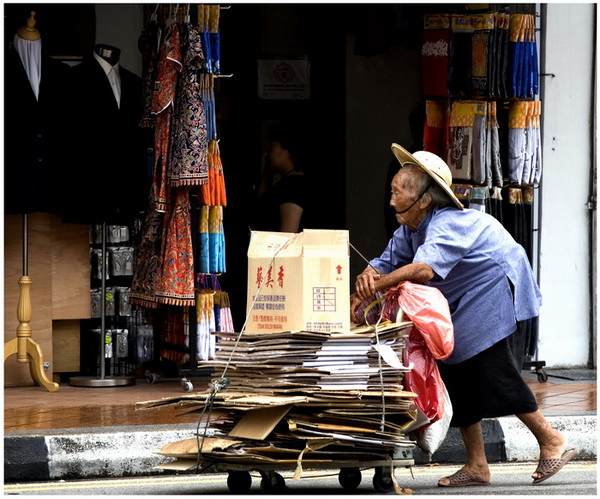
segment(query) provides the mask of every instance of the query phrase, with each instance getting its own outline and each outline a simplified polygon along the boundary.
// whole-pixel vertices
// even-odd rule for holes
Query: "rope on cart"
[[[249,309],[242,327],[237,337],[234,345],[220,378],[213,380],[209,385],[210,390],[209,395],[206,400],[197,425],[196,435],[197,446],[198,450],[196,468],[196,473],[200,473],[200,460],[202,449],[207,432],[212,411],[214,399],[219,392],[226,389],[230,383],[230,379],[225,376],[240,339],[246,328],[250,316],[257,300],[264,286],[266,279],[262,279],[257,293],[253,301],[252,305]],[[288,238],[274,254],[268,266],[272,266],[275,259],[280,252],[287,247],[293,240],[297,238],[300,233],[297,233]],[[200,439],[200,423],[208,407],[208,413],[201,440]]]
[[[371,326],[368,322],[367,316],[369,311],[377,304],[381,302],[387,298],[383,295],[382,297],[374,301],[367,306],[364,312],[365,321],[367,325],[374,328],[377,346],[379,374],[381,391],[382,407],[382,415],[380,427],[380,431],[384,432],[385,426],[385,402],[384,387],[382,367],[382,356],[380,352],[380,345],[379,341],[378,328],[382,321],[384,309],[382,305],[378,319],[375,325]]]

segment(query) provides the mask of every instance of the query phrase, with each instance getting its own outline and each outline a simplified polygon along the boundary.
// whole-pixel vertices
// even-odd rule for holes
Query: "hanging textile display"
[[[217,140],[210,140],[208,146],[208,182],[200,187],[199,192],[199,198],[201,203],[205,205],[218,206],[227,206],[227,201],[222,162],[218,142]]]
[[[157,210],[167,210],[167,179],[171,125],[177,85],[177,80],[181,66],[181,54],[179,38],[179,29],[177,23],[172,23],[167,29],[160,51],[154,92],[152,104],[152,112],[155,116],[155,155],[152,188]]]
[[[475,119],[475,112],[474,105],[469,102],[456,101],[451,104],[449,127],[450,129],[450,139],[448,147],[448,165],[452,173],[453,179],[464,180],[471,180],[473,126]]]
[[[209,212],[209,249],[210,247],[209,264],[210,272],[218,273],[222,273],[226,271],[225,266],[225,243],[223,225],[223,208],[220,206],[211,206]]]
[[[535,37],[535,20],[533,15],[529,14],[516,14],[510,16],[510,65],[511,70],[510,87],[510,95],[519,98],[532,98],[539,93],[539,78],[537,52]]]
[[[215,337],[212,333],[216,331],[216,327],[214,305],[213,299],[214,295],[210,290],[201,290],[196,296],[197,330],[197,347],[196,360],[200,361],[213,359],[215,352]]]
[[[507,84],[509,53],[509,30],[510,18],[509,14],[498,12],[495,17],[495,22],[497,41],[495,54],[497,63],[496,78],[495,95],[502,98],[508,98]]]
[[[163,242],[162,236],[163,232],[164,218],[165,214],[154,209],[154,203],[151,199],[151,207],[147,212],[142,233],[141,241],[138,246],[134,269],[134,273],[131,286],[130,303],[145,307],[157,307],[157,302],[155,292],[161,270]]]
[[[541,142],[539,130],[541,101],[515,101],[510,104],[509,115],[508,146],[508,176],[511,183],[526,185],[538,185],[541,175]]]
[[[472,93],[471,78],[472,72],[472,45],[473,29],[470,16],[464,15],[451,15],[450,20],[451,33],[449,55],[448,88],[449,95],[453,97],[459,97],[470,96]]]
[[[210,4],[212,5],[198,5],[198,23],[201,33],[204,52],[207,63],[206,70],[207,73],[220,73],[221,69],[220,58],[220,31],[219,27],[220,17],[220,5]]]
[[[216,274],[197,274],[197,291],[200,293],[212,293],[213,298],[215,321],[215,330],[219,332],[235,332],[233,324],[228,293],[222,290],[218,278]]]
[[[488,154],[487,155],[487,159],[489,167],[488,172],[488,186],[502,187],[503,183],[502,168],[501,164],[500,149],[499,128],[497,118],[497,108],[495,100],[487,103],[487,119],[486,126],[488,134],[487,145]]]
[[[208,139],[206,119],[203,102],[200,96],[200,78],[199,71],[204,68],[205,62],[200,35],[197,29],[190,23],[182,24],[180,29],[181,51],[183,58],[181,71],[178,78],[170,144],[171,155],[168,170],[168,181],[171,186],[196,185],[205,184],[208,180]]]
[[[474,115],[472,137],[472,160],[471,177],[474,183],[480,185],[486,184],[487,180],[487,131],[486,127],[487,115],[487,102],[472,102]]]
[[[532,166],[532,174],[530,180],[530,184],[537,186],[539,185],[541,179],[542,169],[542,157],[541,134],[540,128],[541,116],[541,106],[542,102],[538,100],[539,101],[534,101],[534,109],[532,121],[532,142],[534,143],[533,150],[533,158],[531,162]]]
[[[205,274],[225,272],[225,244],[223,226],[223,210],[221,206],[209,206],[205,205],[200,207],[198,234],[200,250],[199,255],[199,272]]]
[[[160,358],[174,362],[180,365],[187,363],[190,359],[190,355],[184,350],[189,348],[190,344],[190,329],[189,308],[185,307],[181,308],[172,307],[161,310],[160,338],[161,347],[159,352]]]
[[[170,210],[165,227],[166,232],[161,274],[157,285],[156,294],[158,302],[170,305],[183,306],[191,306],[195,305],[194,282],[194,269],[193,250],[191,236],[191,222],[189,190],[185,188],[177,188]]]
[[[218,5],[208,5],[209,9],[208,30],[210,42],[210,56],[213,73],[217,74],[221,72],[220,61],[220,32],[219,28],[220,12],[220,6]]]
[[[435,154],[443,158],[447,156],[447,150],[448,138],[447,133],[448,129],[447,122],[447,114],[448,104],[444,101],[438,101],[426,100],[426,113],[423,136],[424,150]]]
[[[494,14],[488,13],[489,14],[476,15],[472,17],[474,31],[472,37],[472,71],[471,75],[473,96],[490,96],[491,92],[491,84],[494,65],[492,64],[493,56],[490,50],[493,46],[493,36],[492,31],[494,27]]]
[[[421,53],[421,62],[423,89],[424,95],[428,97],[448,97],[448,92],[446,83],[449,67],[450,22],[449,15],[437,14],[435,15],[424,15],[424,22],[423,43]]]

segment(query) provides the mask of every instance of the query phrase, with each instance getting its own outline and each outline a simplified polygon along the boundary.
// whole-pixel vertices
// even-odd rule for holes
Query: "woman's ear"
[[[427,192],[425,193],[424,193],[420,200],[420,204],[421,208],[425,208],[431,205],[433,201],[433,199],[432,195],[428,192]]]

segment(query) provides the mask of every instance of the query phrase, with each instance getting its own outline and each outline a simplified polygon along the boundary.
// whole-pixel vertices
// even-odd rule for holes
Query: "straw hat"
[[[412,154],[398,144],[393,143],[391,147],[392,151],[402,166],[406,164],[413,164],[417,166],[427,173],[448,195],[457,207],[461,210],[465,208],[455,195],[451,187],[452,183],[452,175],[450,170],[446,163],[439,157],[431,152],[423,151],[418,151]]]

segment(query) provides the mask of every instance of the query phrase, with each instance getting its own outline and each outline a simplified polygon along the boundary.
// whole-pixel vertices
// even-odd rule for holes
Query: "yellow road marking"
[[[3,487],[5,492],[18,493],[38,491],[38,492],[58,490],[130,487],[165,485],[171,484],[176,485],[201,484],[217,484],[226,482],[227,476],[224,472],[197,475],[133,478],[106,479],[62,482],[58,481],[52,482],[17,484],[7,484]],[[519,464],[504,463],[490,466],[492,476],[520,473],[532,474],[535,469],[535,463]],[[426,477],[430,476],[441,477],[458,470],[461,466],[449,466],[445,465],[427,467],[421,466],[413,467],[412,471],[415,477]],[[560,473],[595,470],[598,464],[594,462],[586,462],[584,463],[568,463]],[[331,476],[336,476],[339,470],[335,469],[329,470],[305,470],[301,479],[316,479]],[[394,474],[398,477],[411,477],[411,469],[403,468],[398,468]],[[367,469],[362,472],[365,478],[373,476],[373,469]],[[279,472],[287,479],[291,479],[293,472]],[[259,476],[258,472],[251,472],[253,477]]]

